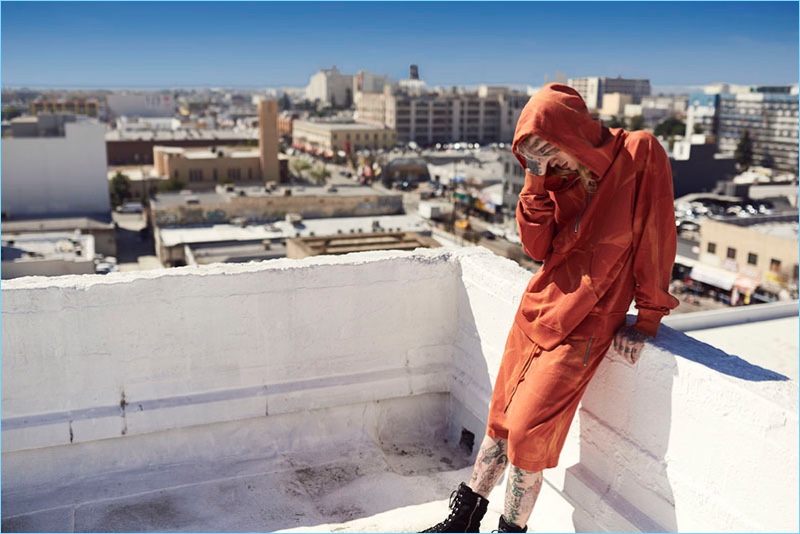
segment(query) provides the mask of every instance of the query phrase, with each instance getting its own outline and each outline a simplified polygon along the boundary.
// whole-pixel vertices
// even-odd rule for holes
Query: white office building
[[[61,136],[6,138],[2,139],[2,206],[3,218],[54,216],[108,216],[111,210],[107,177],[105,127],[93,119],[66,123]]]
[[[124,116],[131,117],[171,117],[175,114],[176,106],[173,96],[169,94],[151,93],[137,93],[133,94],[111,94],[106,97],[107,107],[109,113],[112,118]]]
[[[306,99],[313,101],[318,100],[334,107],[348,106],[353,103],[353,75],[343,75],[335,66],[330,69],[324,69],[311,76],[309,83],[306,89]]]

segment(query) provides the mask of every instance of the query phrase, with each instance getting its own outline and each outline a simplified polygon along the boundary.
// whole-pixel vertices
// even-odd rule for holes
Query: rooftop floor
[[[3,498],[24,513],[2,519],[3,532],[258,532],[292,531],[305,532],[417,532],[443,520],[448,514],[448,497],[461,481],[468,481],[471,471],[469,456],[464,450],[442,442],[380,444],[363,440],[352,443],[291,454],[221,459],[201,467],[194,464],[164,466],[76,481],[70,486],[46,493],[17,494]],[[556,490],[545,484],[538,504],[546,513],[537,514],[533,532],[575,532],[571,519],[572,509]],[[503,487],[500,483],[492,495],[482,531],[495,529],[502,510]],[[24,510],[45,510],[28,514]]]

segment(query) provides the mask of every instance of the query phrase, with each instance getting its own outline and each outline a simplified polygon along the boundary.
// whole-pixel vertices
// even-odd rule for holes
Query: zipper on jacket
[[[585,354],[584,362],[584,366],[587,366],[588,364],[589,357],[591,348],[593,342],[593,338],[590,338]]]
[[[592,193],[589,193],[587,199],[586,206],[585,206],[583,211],[581,212],[576,220],[574,227],[574,233],[577,233],[579,228],[579,224],[581,220],[582,217],[588,208],[590,202],[592,197]]]

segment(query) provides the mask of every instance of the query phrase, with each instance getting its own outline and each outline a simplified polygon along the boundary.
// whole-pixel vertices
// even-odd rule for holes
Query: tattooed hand
[[[618,355],[622,355],[630,364],[635,364],[640,357],[643,348],[645,344],[653,338],[637,330],[631,326],[624,326],[618,330],[614,339],[613,346]]]

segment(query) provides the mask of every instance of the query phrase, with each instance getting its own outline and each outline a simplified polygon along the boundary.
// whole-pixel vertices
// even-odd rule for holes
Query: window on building
[[[709,242],[707,248],[707,252],[711,254],[715,254],[716,252],[716,244],[714,243]]]
[[[189,172],[189,181],[192,182],[198,182],[203,181],[203,173],[202,169],[190,169]]]
[[[241,177],[241,173],[239,168],[228,168],[227,173],[227,178],[231,180],[239,180]]]
[[[348,140],[350,140],[350,135],[348,132],[346,135],[346,140],[350,141]]]
[[[179,172],[176,168],[173,173],[173,178],[177,180],[179,177]]]
[[[215,167],[212,172],[213,181],[216,182],[218,181],[218,171]]]
[[[729,247],[727,249],[727,258],[730,259],[735,259],[736,257],[736,249]]]
[[[335,133],[332,134],[332,138],[335,142],[337,139],[337,134]]]
[[[252,180],[252,167],[251,167],[249,168],[248,169],[248,180]]]
[[[758,258],[757,254],[752,253],[748,253],[748,258],[747,263],[750,265],[756,265],[757,263]]]
[[[776,259],[771,259],[770,264],[770,271],[775,272],[779,272],[781,267],[781,261]]]

